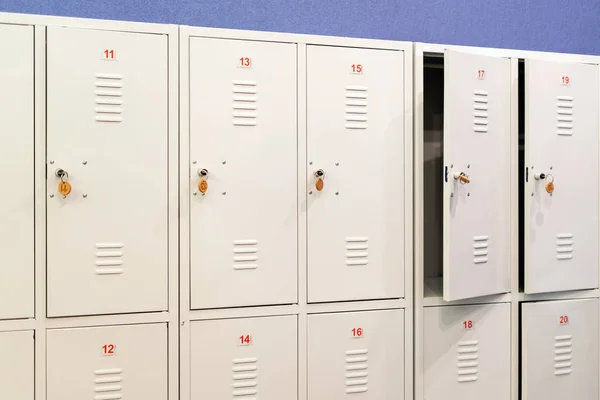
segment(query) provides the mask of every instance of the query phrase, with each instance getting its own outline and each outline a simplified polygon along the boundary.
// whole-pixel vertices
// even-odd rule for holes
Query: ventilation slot
[[[123,98],[123,76],[119,74],[103,73],[95,73],[95,119],[99,122],[119,122],[123,121]]]
[[[474,131],[479,133],[483,133],[488,132],[488,91],[475,90],[474,93],[473,103],[474,109]]]
[[[232,385],[233,389],[233,395],[234,399],[255,400],[257,397],[247,397],[257,395],[258,391],[258,372],[257,358],[240,358],[238,359],[233,359],[233,365],[232,369],[233,373],[233,381]]]
[[[123,396],[122,392],[123,370],[119,368],[114,368],[110,369],[101,369],[93,371],[95,375],[94,382],[95,384],[94,389],[94,400],[117,400],[122,398]]]
[[[346,266],[364,266],[368,264],[368,237],[346,237]]]
[[[362,86],[346,86],[345,91],[345,118],[346,122],[345,127],[348,129],[367,129],[368,125],[367,122],[368,118],[367,113],[368,99],[368,87]]]
[[[568,260],[573,259],[573,245],[574,243],[573,238],[573,234],[567,233],[556,234],[557,241],[556,256],[557,260]]]
[[[257,81],[233,81],[233,125],[240,126],[257,126]]]
[[[350,394],[355,393],[363,393],[368,391],[368,349],[362,349],[358,350],[350,350],[345,352],[346,358],[345,376],[346,382],[346,393]]]
[[[238,270],[243,270],[256,269],[258,266],[258,241],[253,239],[247,240],[237,240],[233,242],[233,269]]]
[[[558,376],[566,375],[570,375],[572,371],[572,335],[564,335],[560,336],[555,336],[555,349],[554,351],[555,355],[554,359],[555,363],[555,375]]]
[[[124,243],[96,243],[96,260],[95,262],[97,275],[104,275],[121,274],[124,272],[123,263],[124,265],[123,256],[123,251]]]
[[[567,96],[557,96],[557,134],[563,136],[573,136],[573,97]]]
[[[457,379],[459,383],[473,382],[478,380],[478,341],[473,340],[473,341],[458,342],[457,359]]]
[[[473,239],[474,243],[473,244],[474,251],[473,252],[474,257],[473,262],[476,264],[488,263],[488,236],[484,235],[482,236],[475,236]]]

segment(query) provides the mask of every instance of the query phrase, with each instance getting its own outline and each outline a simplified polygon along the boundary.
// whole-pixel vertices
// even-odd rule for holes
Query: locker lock
[[[198,188],[199,192],[204,196],[208,189],[208,181],[207,183],[208,175],[208,170],[204,168],[198,170],[198,175],[200,176],[200,180],[198,182]]]
[[[314,172],[314,175],[316,179],[315,186],[317,190],[317,191],[321,191],[323,189],[324,185],[324,181],[325,173],[322,169],[319,169]]]
[[[455,180],[459,180],[461,184],[466,184],[470,183],[470,181],[469,176],[462,172],[455,172],[454,174],[454,178]]]
[[[55,176],[61,179],[58,185],[58,191],[63,197],[64,198],[71,193],[71,188],[72,190],[71,184],[68,182],[69,176],[67,171],[61,168],[59,168],[55,170]]]
[[[536,173],[534,176],[536,180],[542,180],[546,179],[546,174],[544,173]]]

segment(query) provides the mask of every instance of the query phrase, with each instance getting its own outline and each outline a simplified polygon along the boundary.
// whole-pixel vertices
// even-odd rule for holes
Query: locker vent
[[[119,122],[123,121],[123,107],[122,109],[123,101],[123,75],[110,73],[95,73],[95,120],[99,122]]]
[[[368,237],[346,237],[346,266],[364,266],[368,264]]]
[[[345,352],[346,358],[345,376],[346,382],[346,394],[359,393],[363,393],[368,391],[368,349],[360,349],[358,350],[350,350]]]
[[[97,275],[104,275],[121,274],[124,272],[123,265],[124,264],[123,257],[123,251],[124,243],[96,243],[96,260],[95,262]]]
[[[563,136],[573,136],[573,97],[567,96],[557,96],[557,134]]]
[[[555,375],[558,376],[567,375],[571,374],[572,370],[572,335],[564,335],[560,336],[555,336],[555,349],[554,351],[555,355],[554,362],[555,360]]]
[[[368,87],[364,86],[346,86],[345,91],[345,121],[346,119],[345,127],[348,129],[367,129],[368,127],[367,121]]]
[[[239,358],[233,359],[233,365],[232,369],[233,373],[233,381],[232,385],[233,389],[232,394],[235,399],[255,400],[255,397],[246,397],[249,396],[255,396],[258,392],[258,372],[257,358],[251,357],[253,358]]]
[[[555,235],[557,239],[556,258],[559,260],[569,260],[573,258],[573,234],[569,233],[563,233]]]
[[[233,242],[233,270],[243,270],[256,269],[258,266],[258,240],[252,239],[246,240],[237,240]]]
[[[488,235],[482,235],[473,237],[473,242],[474,240],[473,246],[474,250],[473,253],[474,257],[473,262],[476,264],[488,263]]]
[[[457,379],[459,383],[473,382],[478,380],[478,341],[474,340],[470,341],[458,342],[457,359]]]
[[[257,126],[257,81],[247,81],[233,80],[233,125],[240,126]]]
[[[488,131],[488,91],[475,90],[473,99],[474,103],[474,131],[484,133]]]
[[[122,388],[123,375],[122,377],[123,370],[120,368],[113,368],[109,369],[99,369],[94,371],[95,376],[94,383],[95,383],[94,390],[95,393],[94,400],[118,400],[123,397]]]

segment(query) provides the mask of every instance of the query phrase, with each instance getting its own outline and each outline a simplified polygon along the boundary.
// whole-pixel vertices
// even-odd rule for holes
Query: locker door
[[[404,153],[403,52],[395,51],[319,46],[307,46],[307,167],[308,198],[307,202],[308,224],[308,296],[309,302],[321,302],[404,297]]]
[[[190,44],[190,108],[191,300],[193,309],[276,304],[297,303],[297,189],[296,44],[201,38],[192,38]],[[208,186],[202,190],[203,180]]]
[[[33,317],[34,297],[33,287],[34,271],[34,95],[33,82],[34,78],[33,45],[34,37],[33,26],[0,25],[0,53],[11,56],[4,57],[0,67],[0,85],[4,94],[0,99],[0,170],[9,171],[7,178],[10,182],[5,188],[0,200],[0,319],[23,318]]]
[[[153,324],[88,328],[49,330],[47,334],[47,400],[77,400],[91,398],[98,400],[130,399],[135,400],[167,400],[167,324]]]
[[[511,333],[510,304],[496,304],[492,305],[425,307],[424,322],[424,398],[428,400],[463,399],[468,400],[510,400],[511,362],[510,364]]]
[[[404,350],[404,310],[389,310],[385,311],[374,311],[308,315],[308,400],[344,400],[352,396],[358,399],[404,399],[404,371],[405,367]]]
[[[510,175],[510,102],[511,80],[509,59],[480,56],[447,51],[445,55],[444,76],[444,215],[443,219],[444,243],[444,300],[449,301],[508,292],[510,288],[509,276],[510,236],[510,200],[511,196]]]
[[[48,312],[50,316],[59,316],[158,311],[167,310],[167,147],[169,134],[167,120],[167,36],[158,35],[49,27],[47,43],[47,154]],[[71,192],[64,196],[58,190],[63,180],[71,184]],[[64,171],[62,179],[55,174]]]
[[[598,299],[526,303],[522,305],[522,394],[524,400],[545,399],[549,400],[568,399],[598,399],[599,395],[598,377],[599,373]]]
[[[527,60],[525,68],[526,102],[526,131],[525,237],[525,292],[532,293],[598,288],[598,244],[599,240],[598,225],[599,182],[598,167],[599,144],[598,137],[599,89],[598,65],[555,63]],[[547,187],[551,180],[553,185],[553,190]]]
[[[0,332],[0,366],[0,388],[2,388],[2,398],[14,400],[34,400],[34,335],[33,331],[22,331],[18,332]]]
[[[281,316],[277,317],[246,318],[192,322],[191,331],[191,399],[257,399],[266,400],[297,399],[297,316]]]

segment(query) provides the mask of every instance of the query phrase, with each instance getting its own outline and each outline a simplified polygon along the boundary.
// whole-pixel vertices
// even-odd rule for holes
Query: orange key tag
[[[552,182],[547,182],[545,186],[547,193],[552,194],[554,190],[554,183]]]
[[[198,183],[198,190],[203,194],[205,194],[207,192],[208,188],[208,184],[207,180],[203,179],[201,179]]]
[[[61,181],[58,185],[58,190],[59,192],[62,196],[66,196],[70,194],[71,192],[71,185],[69,182],[65,181]]]
[[[324,186],[324,182],[322,178],[318,178],[316,181],[316,188],[319,192],[320,191],[322,190]]]

